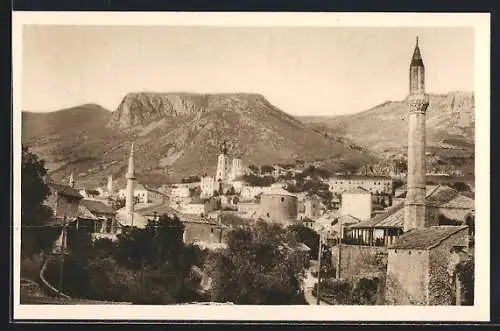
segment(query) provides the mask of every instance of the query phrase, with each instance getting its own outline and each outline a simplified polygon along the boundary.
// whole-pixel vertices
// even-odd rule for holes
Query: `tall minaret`
[[[134,144],[132,143],[129,159],[128,166],[128,170],[126,176],[127,181],[126,194],[126,199],[125,210],[128,215],[132,215],[134,211],[134,184],[136,177],[135,178],[134,155]]]
[[[71,173],[69,179],[69,186],[73,188],[74,188],[75,183],[73,173]]]
[[[425,70],[420,51],[417,36],[416,44],[410,66],[409,79],[409,94],[407,98],[408,114],[408,162],[407,193],[405,205],[404,232],[413,229],[426,227],[425,197],[426,193],[425,182],[426,169],[425,162],[426,130],[426,113],[429,103],[429,97],[425,92]]]
[[[107,191],[108,193],[112,193],[113,191],[113,179],[111,174],[108,178],[107,185]]]

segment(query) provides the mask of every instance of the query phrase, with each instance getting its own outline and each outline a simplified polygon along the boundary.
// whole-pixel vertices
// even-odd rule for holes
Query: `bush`
[[[378,278],[361,278],[357,280],[347,279],[337,279],[331,278],[320,281],[320,293],[321,299],[331,304],[358,305],[375,305],[377,302],[378,287],[380,282]],[[313,295],[317,296],[317,282],[313,288]]]
[[[377,292],[379,284],[379,279],[377,278],[369,279],[371,278],[361,278],[357,283],[355,288],[352,294],[352,303],[356,305],[375,305],[377,301]]]
[[[462,295],[463,293],[462,304],[465,305],[474,305],[474,259],[470,258],[466,260],[459,263],[456,267],[456,271],[458,278],[462,284]]]

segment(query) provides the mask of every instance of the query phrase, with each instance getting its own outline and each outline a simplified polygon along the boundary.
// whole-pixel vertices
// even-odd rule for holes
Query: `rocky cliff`
[[[160,93],[130,93],[125,96],[115,111],[99,117],[98,121],[90,119],[61,124],[59,131],[40,141],[44,134],[39,130],[37,135],[23,134],[23,141],[34,148],[46,159],[55,179],[63,178],[74,172],[80,182],[102,185],[109,174],[121,180],[124,175],[130,143],[134,140],[136,152],[136,166],[139,179],[146,183],[160,183],[170,180],[177,180],[185,176],[215,172],[216,162],[221,144],[226,140],[231,147],[231,153],[240,156],[246,164],[268,164],[301,160],[334,168],[347,163],[360,163],[373,159],[368,153],[351,142],[331,134],[327,135],[317,131],[272,105],[262,95],[241,93],[226,94]],[[46,122],[59,123],[64,113],[73,110],[44,114],[24,113],[23,122],[26,127],[37,127],[34,118],[46,117]],[[64,129],[70,127],[71,131]]]

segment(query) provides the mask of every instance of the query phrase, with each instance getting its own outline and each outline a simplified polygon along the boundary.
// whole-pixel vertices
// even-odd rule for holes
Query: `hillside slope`
[[[386,102],[369,110],[356,114],[331,117],[299,117],[300,120],[313,126],[334,129],[337,133],[349,138],[356,143],[377,151],[382,151],[393,148],[407,147],[408,113],[404,100],[396,102]],[[473,148],[474,142],[474,131],[475,119],[474,94],[469,92],[455,92],[444,95],[431,95],[426,117],[427,143],[429,147],[444,147],[448,146],[458,148]]]
[[[49,161],[48,166],[54,179],[63,180],[73,171],[78,182],[87,185],[104,185],[106,176],[112,174],[122,186],[130,144],[134,141],[138,178],[145,183],[159,184],[193,174],[215,173],[216,159],[222,142],[226,141],[232,146],[231,151],[242,158],[245,164],[268,164],[301,160],[312,162],[330,167],[337,167],[345,163],[362,163],[373,158],[357,146],[333,135],[326,135],[318,132],[270,104],[261,94],[216,94],[206,95],[187,93],[150,93],[128,93],[113,113],[104,110],[79,113],[80,108],[44,114],[23,113],[23,141]],[[43,122],[53,124],[39,125]]]
[[[443,95],[430,95],[430,103],[426,115],[427,152],[430,171],[446,171],[452,169],[459,169],[469,174],[474,174],[475,113],[474,94],[470,92],[454,92]],[[408,136],[408,112],[404,101],[384,103],[361,113],[331,117],[299,117],[300,120],[317,130],[325,132],[332,131],[349,139],[355,143],[374,152],[384,158],[393,158],[406,157]]]

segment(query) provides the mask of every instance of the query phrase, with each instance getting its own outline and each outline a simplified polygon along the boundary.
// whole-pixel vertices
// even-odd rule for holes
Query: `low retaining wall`
[[[50,284],[46,279],[45,280],[44,274],[47,268],[48,263],[50,259],[46,259],[41,270],[40,271],[40,279],[43,286],[46,291],[52,296],[68,299],[70,299],[71,298],[67,295],[61,292]]]

